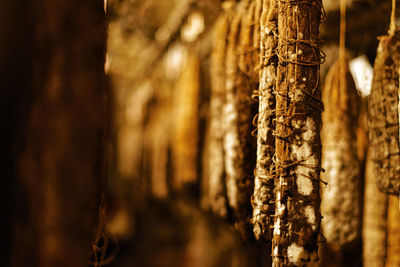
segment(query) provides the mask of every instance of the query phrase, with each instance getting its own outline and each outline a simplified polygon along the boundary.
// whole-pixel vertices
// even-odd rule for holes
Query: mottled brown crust
[[[208,202],[214,214],[226,219],[228,213],[227,206],[227,202],[225,178],[223,143],[223,107],[225,100],[225,61],[227,45],[227,38],[229,31],[229,16],[224,13],[218,19],[216,23],[214,37],[214,43],[211,58],[211,78],[210,121],[209,131],[208,154]]]
[[[375,175],[373,168],[373,163],[371,159],[370,151],[367,155],[366,163],[365,178],[364,203],[363,226],[362,232],[363,246],[363,263],[365,267],[385,267],[386,251],[387,223],[387,209],[388,195],[384,193],[380,192],[379,188],[377,187]]]
[[[323,234],[327,240],[326,247],[336,254],[345,254],[350,251],[361,253],[362,197],[362,185],[360,173],[360,166],[357,154],[357,139],[358,119],[360,100],[355,84],[349,69],[348,62],[340,58],[331,68],[327,75],[323,92],[323,101],[325,110],[322,116],[323,125],[321,134],[322,144],[322,166],[325,170],[324,179],[327,185],[323,186],[321,208],[323,216],[322,225]],[[341,258],[342,263],[350,259]]]
[[[256,113],[257,104],[251,99],[254,83],[252,79],[254,68],[253,46],[254,18],[255,3],[252,1],[245,10],[242,19],[239,38],[239,54],[238,65],[239,69],[236,81],[235,104],[238,114],[236,125],[238,133],[239,143],[235,165],[236,169],[237,199],[237,209],[234,210],[235,222],[244,239],[251,239],[253,236],[250,221],[252,213],[251,200],[251,196],[254,183],[254,178],[253,174],[255,165],[256,143],[256,139],[252,135],[252,119]]]
[[[399,115],[398,111],[399,99],[399,72],[400,50],[400,38],[398,34],[394,35],[380,37],[380,42],[378,48],[374,66],[374,74],[369,102],[369,125],[370,131],[369,135],[371,147],[372,157],[378,185],[381,191],[386,193],[398,195],[400,187],[400,155],[399,132]]]
[[[260,23],[263,10],[264,1],[262,0],[254,0],[255,5],[254,9],[253,28],[253,53],[252,51],[253,57],[253,68],[251,72],[252,72],[252,81],[257,84],[255,88],[258,89],[259,78],[260,68],[259,64],[260,60],[260,31],[261,27]],[[267,4],[266,3],[266,8],[268,8],[268,6],[269,0],[266,0]]]
[[[279,63],[277,72],[276,103],[276,129],[274,133],[276,137],[276,168],[277,172],[276,187],[276,203],[272,254],[274,266],[304,266],[310,262],[315,262],[319,259],[317,253],[321,219],[320,208],[320,191],[321,144],[320,136],[322,104],[319,83],[319,66],[321,62],[321,56],[318,47],[322,1],[308,0],[299,2],[287,0],[279,2],[278,24],[279,40],[278,47]]]
[[[261,69],[259,75],[259,88],[258,93],[259,105],[257,127],[257,161],[256,166],[253,199],[253,216],[252,220],[254,233],[257,240],[272,240],[272,233],[273,217],[275,206],[273,203],[274,196],[273,192],[274,188],[274,170],[273,157],[275,150],[275,137],[273,136],[275,112],[275,97],[274,92],[276,80],[276,71],[278,59],[276,54],[277,38],[276,34],[277,28],[277,1],[271,0],[263,0],[263,10],[260,23],[260,63]]]
[[[390,195],[388,197],[388,205],[387,234],[387,252],[386,263],[385,267],[396,267],[400,266],[400,227],[399,223],[400,221],[400,206],[399,197]]]
[[[229,206],[232,210],[235,223],[243,238],[247,240],[252,238],[252,234],[250,221],[251,215],[251,203],[250,201],[253,184],[253,171],[255,163],[255,140],[251,135],[252,126],[251,121],[253,116],[251,94],[252,90],[248,72],[252,63],[252,21],[254,13],[254,4],[248,5],[244,2],[238,5],[238,12],[234,17],[231,24],[228,39],[228,44],[226,60],[226,70],[227,74],[226,85],[226,101],[224,107],[224,144],[226,177],[227,191]]]

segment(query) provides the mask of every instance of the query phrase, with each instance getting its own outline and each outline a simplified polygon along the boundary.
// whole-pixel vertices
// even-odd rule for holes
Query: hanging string
[[[391,18],[390,22],[389,35],[394,35],[394,34],[396,30],[396,15],[395,17],[396,9],[396,0],[392,0],[392,5]]]
[[[345,46],[346,24],[346,0],[340,0],[340,31],[339,50],[339,58],[342,62],[343,61],[345,60],[345,56],[346,50]],[[396,0],[392,0],[394,1]]]
[[[341,96],[340,91],[345,89],[347,81],[345,80],[347,79],[346,74],[346,43],[345,45],[346,37],[346,0],[340,0],[340,29],[339,50],[339,57],[338,61],[339,67],[339,88],[335,89],[337,90],[337,96],[339,97]]]

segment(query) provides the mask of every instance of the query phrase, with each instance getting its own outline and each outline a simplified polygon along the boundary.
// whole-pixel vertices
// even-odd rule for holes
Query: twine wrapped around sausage
[[[388,35],[383,36],[379,38],[380,40],[374,65],[374,74],[369,102],[369,125],[370,131],[369,135],[371,146],[372,159],[374,163],[374,168],[376,175],[378,185],[381,191],[386,193],[398,195],[400,187],[400,163],[399,120],[399,79],[400,45],[400,33],[395,24],[394,14],[395,6],[395,1],[393,1],[391,27]]]
[[[318,241],[320,237],[320,224],[321,220],[320,207],[320,199],[321,145],[320,136],[322,104],[319,82],[319,66],[324,59],[318,46],[319,40],[319,29],[322,11],[322,2],[318,0],[305,0],[301,1],[281,0],[278,4],[278,53],[279,63],[277,71],[276,100],[276,128],[274,132],[276,138],[275,153],[276,175],[276,202],[274,226],[272,245],[273,266],[303,266],[310,262],[315,263],[318,259]]]
[[[276,80],[276,72],[278,59],[276,54],[277,40],[277,0],[264,0],[262,14],[260,24],[260,63],[261,69],[259,75],[259,86],[258,95],[259,105],[257,127],[257,161],[255,173],[255,177],[253,199],[253,216],[252,220],[254,233],[257,240],[271,240],[272,236],[272,220],[275,208],[272,200],[274,199],[274,170],[273,157],[275,150],[275,137],[273,136],[275,113],[275,97],[274,92]]]

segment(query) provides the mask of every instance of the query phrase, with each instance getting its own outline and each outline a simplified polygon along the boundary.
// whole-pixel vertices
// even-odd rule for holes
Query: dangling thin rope
[[[346,50],[345,46],[346,24],[346,0],[340,0],[340,31],[339,50],[339,59],[344,61],[345,57]],[[392,0],[394,1],[396,0]]]
[[[345,88],[346,86],[346,47],[345,43],[346,37],[346,0],[340,0],[340,29],[339,50],[339,54],[338,63],[340,67],[340,78],[339,82],[340,88]],[[339,90],[337,93],[339,98],[340,97]]]
[[[389,35],[394,35],[396,28],[396,15],[395,17],[396,9],[396,0],[392,0],[392,7],[391,18],[389,31]]]

